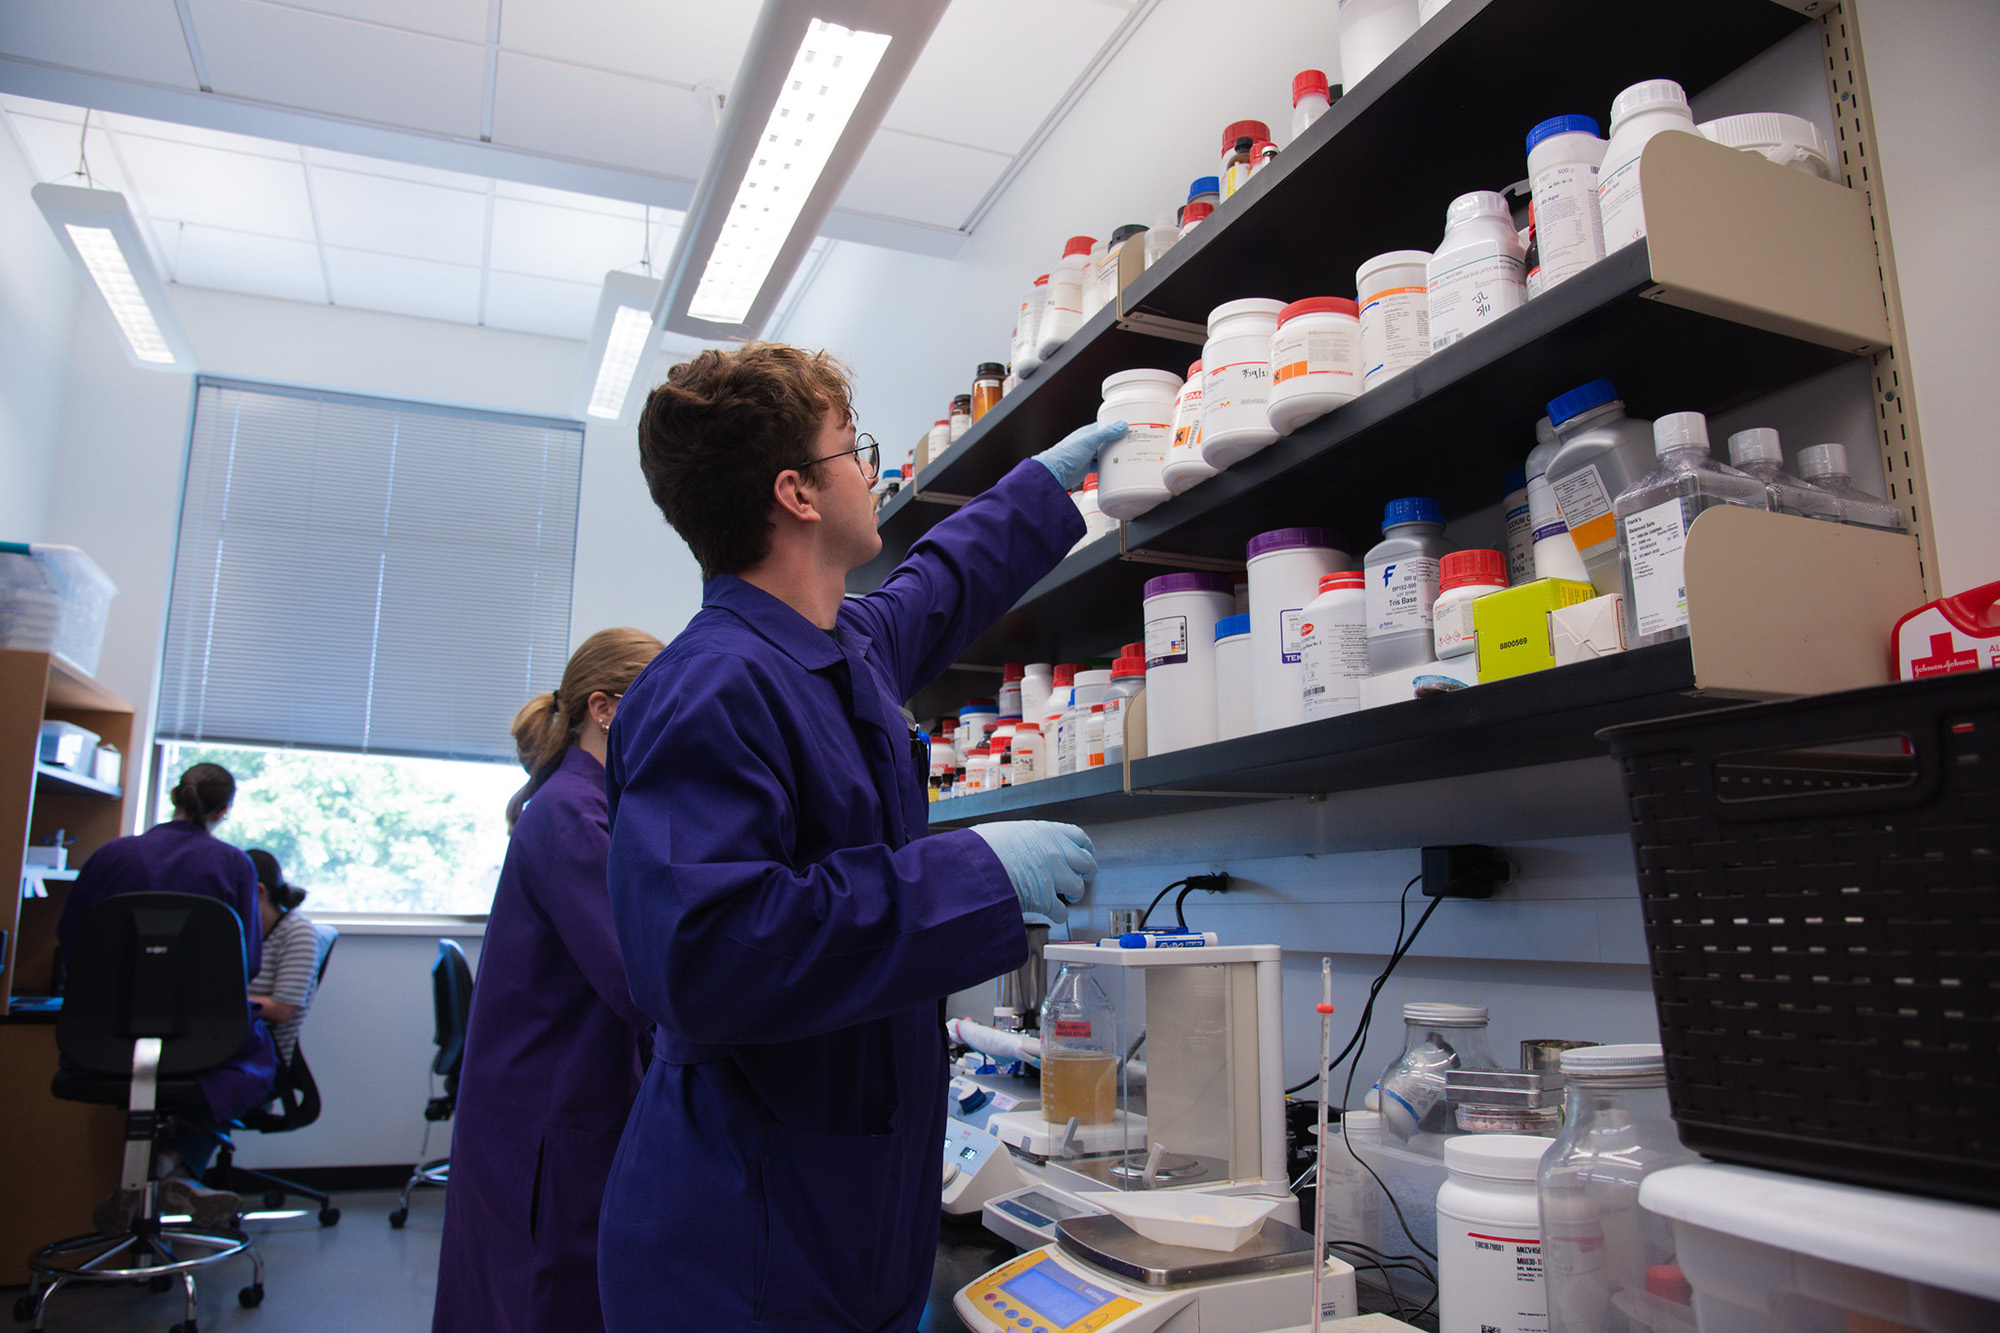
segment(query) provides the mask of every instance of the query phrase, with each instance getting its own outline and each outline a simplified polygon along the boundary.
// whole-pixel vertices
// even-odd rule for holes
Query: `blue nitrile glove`
[[[1065,490],[1074,491],[1084,483],[1101,448],[1123,436],[1128,428],[1127,422],[1121,420],[1106,424],[1095,424],[1078,429],[1050,448],[1033,457],[1048,468]]]
[[[1001,861],[1026,913],[1039,913],[1058,921],[1066,920],[1066,898],[1077,898],[1097,870],[1092,842],[1083,830],[1073,825],[1049,821],[1019,820],[995,822],[976,826],[971,830],[983,838]]]

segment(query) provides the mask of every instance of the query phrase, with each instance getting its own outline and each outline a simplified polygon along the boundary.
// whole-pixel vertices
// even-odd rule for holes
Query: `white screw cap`
[[[1675,450],[1698,448],[1705,452],[1711,448],[1706,419],[1702,413],[1689,411],[1669,414],[1658,418],[1654,424],[1656,456]]]
[[[1448,207],[1446,224],[1447,229],[1466,221],[1481,217],[1499,217],[1511,220],[1512,212],[1504,196],[1494,191],[1474,191],[1457,197]]]
[[[1850,476],[1848,455],[1845,445],[1837,442],[1828,442],[1800,450],[1798,462],[1801,476],[1811,480],[1829,476]]]
[[[1611,131],[1614,135],[1622,121],[1641,112],[1666,108],[1676,108],[1691,121],[1686,94],[1682,86],[1673,80],[1660,79],[1644,81],[1626,88],[1614,99],[1611,110]]]
[[[1754,428],[1731,435],[1728,439],[1730,463],[1740,467],[1749,462],[1783,462],[1783,456],[1779,433],[1773,428]]]

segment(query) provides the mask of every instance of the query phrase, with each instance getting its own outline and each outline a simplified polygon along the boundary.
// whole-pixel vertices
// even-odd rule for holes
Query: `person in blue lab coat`
[[[512,730],[531,780],[509,802],[510,843],[489,915],[469,1022],[457,1100],[433,1330],[589,1331],[601,1328],[597,1283],[597,1218],[609,1165],[643,1072],[651,1024],[632,1002],[612,925],[605,875],[608,829],[603,767],[606,734],[623,692],[664,645],[643,630],[599,630],[576,648],[554,693],[539,695],[518,713]]]
[[[232,773],[217,764],[201,763],[186,769],[168,795],[176,815],[141,835],[116,838],[96,850],[81,866],[58,921],[57,939],[65,953],[72,948],[88,909],[110,896],[140,892],[175,892],[210,896],[229,904],[244,927],[245,981],[260,970],[262,958],[257,876],[248,854],[214,836],[213,830],[227,817],[237,789]],[[210,1115],[179,1113],[186,1125],[155,1156],[155,1175],[163,1179],[161,1202],[166,1212],[187,1212],[203,1226],[229,1226],[241,1208],[236,1194],[202,1187],[196,1182],[219,1145],[223,1125],[268,1099],[276,1070],[276,1053],[268,1028],[252,1011],[249,1031],[240,1047],[225,1064],[196,1075]],[[141,1190],[119,1190],[98,1206],[92,1217],[100,1232],[125,1227],[141,1202]]]
[[[947,1076],[941,1001],[1026,961],[1023,910],[1055,914],[1096,870],[1088,839],[1073,826],[1022,820],[927,836],[925,739],[900,708],[1068,552],[1085,528],[1066,488],[1080,483],[1100,445],[1124,433],[1123,423],[1080,430],[938,524],[873,594],[844,600],[845,577],[880,551],[870,494],[875,446],[856,434],[845,371],[824,355],[757,343],[679,364],[649,397],[640,426],[640,461],[654,499],[702,565],[703,609],[628,690],[612,731],[607,780],[612,813],[609,892],[634,999],[655,1022],[655,1054],[614,1160],[600,1224],[600,1287],[608,1330],[914,1330],[925,1305],[937,1243]]]

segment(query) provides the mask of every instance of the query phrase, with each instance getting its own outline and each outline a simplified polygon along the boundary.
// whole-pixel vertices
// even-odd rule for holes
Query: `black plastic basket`
[[[1713,1158],[2000,1207],[2000,809],[2000,672],[1982,671],[1611,728],[1602,734],[1622,764],[1673,1112],[1685,1145]]]

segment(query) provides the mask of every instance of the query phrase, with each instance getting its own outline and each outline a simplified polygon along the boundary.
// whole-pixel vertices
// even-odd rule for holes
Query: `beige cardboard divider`
[[[1700,513],[1689,529],[1684,562],[1695,682],[1700,692],[1743,698],[1771,698],[1865,687],[1891,681],[1889,642],[1895,620],[1926,601],[1914,537],[1723,504]]]
[[[1673,132],[1656,135],[1644,148],[1641,166],[1650,265],[1655,284],[1645,295],[1677,306],[1857,354],[1873,353],[1889,345],[1890,333],[1867,201],[1862,193],[1693,134]]]

